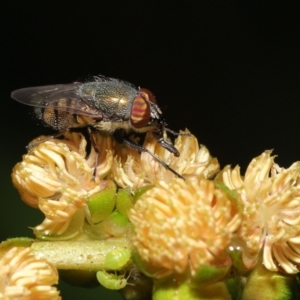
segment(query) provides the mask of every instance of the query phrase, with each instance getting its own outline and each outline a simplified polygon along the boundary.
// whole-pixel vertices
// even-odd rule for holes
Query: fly
[[[174,170],[166,163],[155,154],[130,139],[131,132],[142,133],[151,132],[156,141],[164,148],[177,157],[180,155],[179,151],[175,148],[173,144],[164,139],[164,132],[169,132],[176,136],[180,134],[167,128],[166,123],[151,91],[143,88],[138,89],[133,85],[125,81],[100,76],[94,78],[94,81],[84,83],[76,82],[69,84],[63,84],[44,86],[24,88],[13,91],[11,95],[12,98],[26,105],[33,106],[38,117],[48,125],[62,134],[67,130],[86,127],[90,133],[92,129],[101,132],[107,132],[113,135],[117,141],[139,152],[147,152],[157,161],[167,169],[179,177],[184,178]],[[96,151],[98,150],[91,136],[91,141]]]

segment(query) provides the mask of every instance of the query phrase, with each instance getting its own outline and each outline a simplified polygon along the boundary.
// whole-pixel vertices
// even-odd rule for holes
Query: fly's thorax
[[[107,98],[101,98],[103,99],[97,101],[97,107],[112,119],[128,120],[130,117],[130,109],[132,104],[132,100],[128,98],[122,97],[116,98],[118,97],[109,97]]]
[[[114,79],[106,79],[100,78],[93,82],[85,83],[79,88],[78,92],[79,96],[90,97],[93,101],[94,107],[101,111],[106,115],[112,118],[118,118],[122,120],[128,120],[130,116],[130,111],[133,99],[134,99],[137,93],[137,89],[129,83],[121,81]]]

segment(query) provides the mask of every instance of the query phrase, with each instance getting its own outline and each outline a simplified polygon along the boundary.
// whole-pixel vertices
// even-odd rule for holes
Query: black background
[[[1,118],[0,136],[1,188],[1,217],[0,232],[2,240],[8,237],[31,235],[31,230],[27,227],[37,225],[42,219],[41,215],[21,202],[10,181],[11,169],[26,151],[25,147],[30,140],[49,131],[39,124],[29,112],[29,108],[10,99],[10,91],[23,87],[72,82],[100,74],[125,80],[153,91],[171,128],[175,130],[187,128],[196,135],[200,143],[205,144],[213,155],[218,157],[222,167],[228,164],[241,166],[243,172],[252,158],[257,156],[267,149],[274,149],[274,154],[279,155],[276,161],[285,168],[300,158],[299,136],[300,62],[300,11],[298,6],[291,1],[183,1],[76,1],[9,1],[1,4],[0,16],[1,24],[0,62],[1,82],[0,89],[2,105],[0,110]],[[63,285],[62,292],[64,299],[81,299],[86,290],[76,290],[77,296],[71,295]],[[95,289],[87,299],[99,299]]]

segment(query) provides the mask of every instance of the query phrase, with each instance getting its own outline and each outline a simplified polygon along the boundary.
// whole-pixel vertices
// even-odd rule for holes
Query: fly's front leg
[[[127,136],[125,132],[118,130],[120,131],[115,131],[114,135],[118,142],[127,146],[128,147],[133,149],[141,153],[141,152],[145,152],[149,154],[158,162],[165,168],[170,171],[178,177],[182,179],[184,179],[183,177],[174,170],[166,163],[155,154],[150,151],[146,148],[134,142]],[[174,153],[178,153],[177,157],[178,155],[179,157],[179,153],[177,149],[171,144],[166,141],[164,141],[168,146],[171,145],[170,149],[174,150],[173,151],[169,150],[166,146],[165,148],[175,155]]]
[[[164,130],[168,132],[169,132],[175,136],[191,136],[191,134],[186,132],[184,133],[180,133],[172,130],[168,128],[164,127]]]
[[[165,140],[163,136],[163,131],[161,130],[152,132],[152,133],[153,136],[159,144],[164,148],[166,149],[173,154],[175,155],[173,156],[179,157],[180,155],[179,151],[175,148],[173,144]]]

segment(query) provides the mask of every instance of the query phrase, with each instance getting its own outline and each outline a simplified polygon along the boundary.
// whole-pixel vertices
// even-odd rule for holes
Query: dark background
[[[222,166],[240,164],[243,172],[252,158],[257,156],[267,149],[274,149],[274,154],[279,155],[276,161],[285,168],[300,158],[299,136],[300,62],[300,9],[291,1],[186,1],[179,3],[172,1],[9,1],[1,4],[0,16],[1,28],[0,57],[1,86],[0,90],[2,105],[0,111],[1,118],[0,137],[1,220],[0,229],[1,240],[10,237],[31,235],[31,230],[27,227],[36,225],[43,219],[41,214],[22,203],[10,180],[11,169],[26,151],[25,147],[30,140],[50,131],[39,125],[29,112],[29,108],[10,99],[10,91],[23,87],[72,82],[100,74],[123,79],[153,91],[171,128],[175,130],[187,128],[218,158]],[[89,297],[86,290],[78,289],[75,296],[70,294],[65,285],[61,287],[63,299],[82,299],[83,295],[88,299],[99,299],[99,290],[91,290]]]

